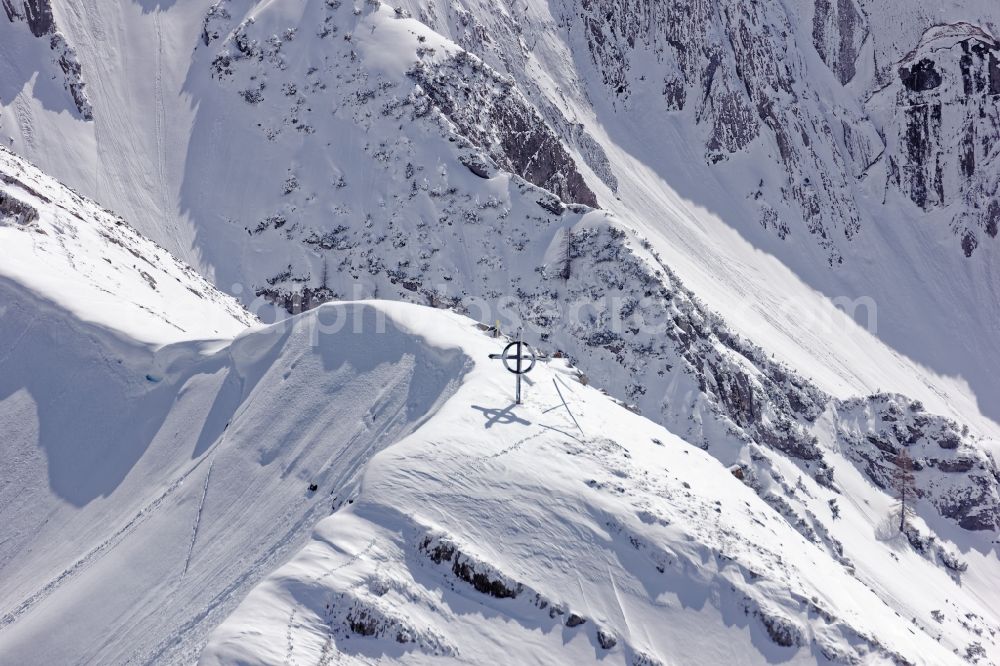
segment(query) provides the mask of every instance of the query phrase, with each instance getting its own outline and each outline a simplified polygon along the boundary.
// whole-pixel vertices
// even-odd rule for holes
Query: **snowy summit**
[[[1000,220],[1000,9],[988,0],[915,1],[903,9],[882,1],[527,0],[523,3],[350,0],[0,0],[0,665],[619,664],[627,666],[793,664],[1000,664],[1000,284],[996,269]],[[511,344],[534,361],[520,366],[497,359]]]

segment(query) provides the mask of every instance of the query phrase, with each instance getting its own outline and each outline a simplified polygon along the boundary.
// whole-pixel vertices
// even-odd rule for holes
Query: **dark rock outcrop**
[[[627,107],[634,95],[660,95],[665,113],[682,110],[705,131],[705,160],[711,164],[725,162],[758,146],[772,154],[783,170],[783,178],[767,187],[773,202],[789,203],[802,215],[800,223],[827,252],[830,265],[842,262],[837,243],[853,238],[862,225],[846,174],[852,170],[837,144],[828,113],[810,103],[807,66],[791,37],[796,31],[789,14],[777,3],[762,3],[637,0],[580,0],[578,23],[592,58],[610,94]],[[839,0],[835,6],[821,3],[816,28],[822,51],[843,80],[853,76],[856,53],[865,34],[863,15],[851,0]],[[877,134],[864,119],[850,116],[850,123],[869,144],[877,141]],[[879,149],[858,150],[862,171]],[[774,225],[774,229],[794,228],[796,222]],[[663,64],[652,70],[649,61]]]
[[[816,0],[815,4],[812,33],[814,46],[823,60],[836,75],[841,84],[849,83],[855,76],[858,53],[868,34],[868,29],[863,11],[854,0]]]
[[[1000,220],[1000,206],[996,202],[1000,170],[995,148],[1000,137],[1000,109],[996,103],[1000,91],[1000,42],[980,27],[964,23],[933,27],[926,32],[915,49],[906,56],[897,68],[897,79],[883,95],[893,95],[892,129],[898,138],[887,162],[890,181],[921,209],[955,208],[951,224],[965,256],[971,256],[984,239],[996,237]]]
[[[519,175],[529,182],[552,192],[566,203],[580,203],[593,207],[598,207],[597,199],[580,174],[572,157],[539,113],[519,92],[510,78],[502,76],[476,57],[461,50],[443,62],[431,64],[419,63],[408,72],[437,109],[453,123],[459,133],[487,154],[502,168]]]
[[[55,24],[50,3],[50,0],[0,0],[8,19],[12,22],[16,20],[24,20],[35,37],[41,37],[55,32]]]
[[[64,36],[57,32],[52,35],[50,42],[50,48],[57,57],[57,63],[64,76],[64,87],[71,96],[78,111],[84,120],[93,120],[93,109],[86,91],[86,85],[82,76],[82,67],[73,48],[69,46]]]
[[[838,438],[846,444],[845,450],[875,484],[890,492],[899,451],[905,449],[913,462],[916,492],[936,507],[941,514],[968,530],[991,530],[1000,528],[1000,473],[994,460],[979,447],[963,428],[949,419],[927,413],[921,404],[897,395],[877,394],[865,399],[850,400],[839,404]]]
[[[926,58],[909,66],[900,67],[899,74],[900,80],[907,89],[914,92],[923,92],[935,89],[942,84],[942,75],[935,68],[935,63],[931,60]]]
[[[786,617],[759,611],[757,613],[769,637],[777,644],[783,647],[801,646],[803,642],[802,629],[794,622]]]
[[[0,0],[0,4],[10,22],[24,21],[35,38],[50,37],[49,46],[54,55],[56,65],[62,71],[64,87],[72,98],[75,106],[83,120],[93,120],[93,110],[85,90],[86,85],[82,77],[82,69],[75,51],[68,43],[62,33],[58,32],[51,8],[50,0]]]
[[[524,586],[510,579],[490,565],[459,550],[457,546],[448,540],[440,537],[426,537],[419,543],[419,548],[434,564],[450,563],[452,572],[456,578],[470,585],[478,592],[497,598],[515,598],[524,591]]]
[[[38,219],[38,213],[36,209],[28,204],[4,192],[0,191],[0,225],[11,223],[22,227],[27,226]]]

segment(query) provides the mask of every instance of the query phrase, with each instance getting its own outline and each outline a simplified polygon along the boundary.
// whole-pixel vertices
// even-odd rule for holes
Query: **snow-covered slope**
[[[290,557],[336,500],[345,501],[366,458],[417,426],[461,375],[465,359],[452,351],[432,349],[388,323],[376,346],[363,335],[338,336],[317,345],[311,343],[311,320],[247,334],[226,345],[185,341],[154,350],[79,320],[57,306],[22,295],[2,318],[3,357],[0,384],[0,423],[5,434],[0,503],[3,538],[0,548],[0,652],[3,663],[190,663],[205,636],[261,577]],[[323,491],[309,492],[310,483],[322,484]]]
[[[677,3],[529,2],[515,7],[482,2],[377,4],[311,0],[67,3],[29,0],[0,18],[13,89],[0,91],[0,123],[14,148],[111,207],[269,320],[327,301],[379,297],[447,307],[508,330],[521,323],[532,343],[566,352],[591,381],[730,467],[790,529],[873,589],[882,602],[921,623],[947,597],[966,610],[944,622],[942,642],[962,652],[976,641],[992,652],[992,634],[963,615],[991,605],[997,574],[995,531],[1000,523],[1000,477],[990,451],[998,451],[998,360],[992,336],[1000,309],[992,258],[988,188],[994,184],[993,5],[973,0],[902,15],[883,3]],[[242,389],[196,389],[203,381],[242,382],[240,346],[190,341],[232,336],[252,318],[150,242],[6,153],[0,153],[8,179],[2,182],[7,308],[14,387],[41,391],[58,380],[58,370],[29,383],[31,368],[52,340],[35,341],[34,312],[51,310],[49,335],[72,331],[61,366],[93,369],[95,419],[80,435],[100,450],[108,430],[166,456],[148,465],[177,474],[165,481],[141,465],[140,450],[130,448],[105,479],[94,457],[54,456],[48,463],[55,504],[72,497],[89,526],[97,503],[119,492],[131,498],[107,506],[123,526],[152,499],[124,483],[168,485],[186,469],[176,450],[200,450],[179,427],[180,449],[158,443],[163,429],[135,434],[128,410],[157,412],[177,394],[209,406],[223,390],[222,414],[243,406],[247,419],[264,418]],[[257,578],[293,552],[308,531],[307,506],[262,482],[246,504],[266,503],[264,520],[281,512],[298,532],[253,540],[252,567],[208,561],[203,577],[176,587],[176,621],[136,626],[133,642],[112,642],[88,654],[109,660],[130,644],[143,655],[186,654]],[[916,459],[917,515],[900,556],[941,585],[929,598],[883,580],[884,548],[870,537],[890,507],[883,491],[903,448]],[[50,625],[32,596],[67,569],[76,576],[69,545],[62,555],[26,572],[14,595],[35,609],[0,634],[21,650]],[[53,452],[71,451],[73,406],[54,391],[34,409],[57,426],[25,431]],[[53,61],[54,30],[76,49],[79,67]],[[188,638],[173,640],[198,606],[216,609]],[[213,442],[219,420],[180,410],[178,422],[213,423],[198,430]],[[360,516],[380,530],[419,529],[401,519]],[[84,79],[93,118],[73,101]],[[834,517],[847,503],[859,509],[857,522]],[[67,471],[78,467],[104,480],[86,483]],[[65,506],[53,525],[77,524]],[[109,615],[138,602],[124,594]],[[17,530],[42,520],[29,509]],[[267,529],[249,518],[236,518],[249,531]],[[968,596],[954,597],[952,575]]]
[[[613,663],[672,663],[692,658],[704,663],[906,658],[915,663],[957,663],[952,650],[995,651],[990,570],[978,555],[960,576],[923,557],[898,538],[877,542],[872,535],[887,499],[862,481],[831,527],[858,568],[845,566],[795,532],[785,519],[714,459],[579,382],[578,375],[554,359],[533,372],[524,407],[510,406],[510,376],[485,357],[499,346],[465,318],[416,306],[371,303],[330,306],[239,337],[226,348],[181,342],[151,354],[78,322],[49,303],[34,310],[48,335],[18,336],[18,318],[4,317],[4,339],[21,339],[3,364],[4,396],[0,406],[13,464],[3,467],[4,606],[0,650],[11,663],[185,663],[209,640],[204,663],[276,663],[387,656],[416,661],[433,654],[470,662],[507,658],[565,663],[611,658]],[[305,549],[235,607],[245,593],[305,542]],[[820,506],[835,495],[807,482],[803,489]],[[312,523],[333,512],[306,543]],[[31,362],[49,354],[45,372]],[[915,574],[925,582],[918,590],[908,583]],[[46,639],[59,626],[59,641]]]
[[[0,270],[0,280],[7,292],[30,291],[34,296],[60,304],[80,320],[123,333],[139,341],[162,344],[183,339],[229,338],[256,320],[231,297],[219,292],[194,270],[136,232],[124,220],[76,194],[4,148],[0,147],[0,240],[4,249]],[[16,307],[18,299],[10,299],[2,305]]]
[[[969,642],[980,642],[995,656],[995,596],[986,580],[958,583],[897,539],[875,540],[877,494],[861,490],[842,506],[831,536],[844,539],[844,557],[857,562],[848,568],[796,532],[779,514],[712,457],[578,382],[578,375],[557,358],[533,372],[523,407],[510,404],[510,377],[487,358],[500,342],[477,334],[467,320],[418,308],[372,304],[363,306],[368,318],[379,313],[440,349],[459,347],[471,366],[458,389],[420,430],[376,454],[364,470],[358,496],[322,522],[306,549],[262,583],[212,635],[202,664],[363,663],[382,657],[402,662],[517,663],[735,663],[888,661],[943,664],[961,661]],[[804,485],[801,490],[821,503],[836,495]],[[354,305],[319,310],[317,317],[345,316]],[[341,496],[339,487],[322,485],[320,491]],[[960,629],[962,621],[976,625],[969,633]],[[378,335],[369,338],[376,349],[383,344]]]
[[[558,192],[580,191],[566,200],[601,203],[652,244],[675,273],[733,327],[841,398],[879,390],[908,393],[940,413],[992,430],[999,389],[990,335],[1000,311],[991,253],[989,192],[996,128],[990,111],[995,4],[982,0],[917,3],[903,11],[883,1],[764,3],[750,9],[735,3],[634,2],[608,8],[599,2],[533,1],[518,8],[471,0],[446,6],[415,0],[376,13],[371,3],[192,1],[179,3],[32,2],[52,9],[53,23],[77,49],[95,110],[92,123],[52,106],[48,93],[27,86],[0,97],[2,124],[16,149],[113,209],[227,290],[240,282],[245,304],[261,289],[301,295],[308,305],[328,273],[348,261],[352,276],[400,269],[366,260],[400,248],[400,237],[425,238],[435,231],[388,225],[393,214],[412,219],[410,186],[427,182],[427,191],[463,188],[477,205],[452,207],[451,225],[497,195],[487,183],[463,187],[454,156],[431,145],[443,139],[423,123],[383,114],[383,104],[405,99],[426,76],[401,77],[419,61],[432,65],[454,50],[438,34],[480,56],[495,72],[458,72],[450,61],[453,82],[468,77],[468,91],[426,87],[426,96],[471,143],[493,140],[500,168],[515,170]],[[909,91],[900,72],[935,52],[940,86]],[[436,246],[452,248],[452,237],[438,234],[441,243],[399,253],[412,274],[437,263]],[[539,154],[518,154],[502,136],[527,119]],[[913,177],[931,192],[938,164],[949,185],[940,201],[913,200]],[[25,52],[9,60],[28,79],[43,57]],[[915,112],[943,107],[941,123],[920,124]],[[34,40],[29,21],[16,19],[5,28]],[[221,55],[236,62],[232,75],[221,76],[213,65]],[[442,204],[424,201],[422,218],[443,218]],[[980,249],[967,259],[960,248],[968,230]],[[479,248],[457,248],[467,266],[480,259]],[[448,272],[453,284],[478,277],[472,269]],[[533,217],[511,212],[530,235]],[[519,276],[538,268],[503,265]],[[376,295],[367,284],[349,297]],[[621,398],[626,386],[608,386]]]
[[[4,433],[0,488],[0,662],[7,664],[181,662],[192,659],[205,635],[258,579],[290,556],[329,507],[329,496],[308,492],[310,482],[333,484],[347,492],[364,460],[376,449],[413,428],[461,373],[464,361],[453,353],[427,349],[388,325],[382,348],[362,349],[363,335],[316,347],[309,324],[268,329],[231,340],[254,320],[232,298],[222,295],[191,270],[112,215],[74,194],[6,151],[0,150],[0,233],[4,248],[0,269],[0,430]]]
[[[957,426],[896,395],[837,402],[761,358],[758,350],[729,336],[680,285],[644,309],[674,308],[663,352],[681,366],[671,380],[696,397],[687,409],[702,421],[687,431],[706,452],[642,417],[592,386],[565,358],[542,361],[530,376],[524,406],[511,405],[511,376],[487,356],[504,344],[469,319],[440,309],[378,301],[330,304],[270,326],[242,331],[247,314],[128,226],[6,152],[2,153],[4,254],[0,267],[0,428],[5,434],[0,481],[0,650],[4,663],[260,663],[362,661],[381,655],[400,660],[639,663],[893,660],[935,664],[996,658],[1000,569],[990,527],[996,521],[995,466]],[[582,289],[577,273],[654,282],[619,230],[591,211],[574,228],[594,249],[575,253],[563,289]],[[888,525],[893,500],[880,488],[892,470],[889,454],[905,444],[918,464],[918,500],[904,537]],[[698,396],[697,382],[710,384],[717,403]],[[637,360],[622,346],[623,369]],[[542,193],[522,183],[513,192]]]

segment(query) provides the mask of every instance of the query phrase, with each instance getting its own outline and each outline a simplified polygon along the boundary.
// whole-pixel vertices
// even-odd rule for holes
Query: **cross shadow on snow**
[[[483,428],[489,429],[497,424],[504,425],[510,425],[514,424],[525,425],[531,425],[531,422],[518,416],[513,413],[514,402],[503,408],[492,408],[475,405],[470,406],[473,409],[479,411],[487,418]]]

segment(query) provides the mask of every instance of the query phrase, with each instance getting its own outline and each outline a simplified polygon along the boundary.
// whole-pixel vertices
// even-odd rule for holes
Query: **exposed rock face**
[[[453,574],[457,579],[470,585],[478,592],[497,598],[516,598],[525,590],[525,586],[511,579],[488,564],[459,550],[457,546],[446,538],[435,536],[426,536],[417,548],[436,564],[449,563]]]
[[[529,182],[551,191],[566,203],[580,203],[593,207],[598,207],[597,199],[580,174],[572,157],[540,115],[518,91],[512,79],[501,75],[464,50],[453,57],[432,65],[418,63],[409,73],[436,106],[472,144],[487,152],[503,169],[519,175]]]
[[[998,211],[989,209],[997,178],[982,175],[997,133],[996,106],[988,103],[998,78],[994,38],[981,28],[964,24],[931,28],[915,51],[901,59],[899,43],[886,44],[871,34],[871,21],[882,21],[885,8],[860,0],[816,0],[799,11],[774,3],[625,0],[564,0],[555,3],[555,25],[541,25],[506,14],[497,18],[478,16],[471,5],[440,10],[434,2],[419,3],[421,19],[435,26],[443,24],[464,39],[462,45],[513,75],[538,109],[546,108],[546,93],[533,88],[519,61],[526,41],[542,39],[547,31],[562,30],[569,44],[587,54],[615,107],[628,108],[640,98],[648,113],[650,100],[662,101],[662,113],[684,113],[702,132],[706,161],[712,165],[762,153],[782,166],[783,178],[746,194],[760,204],[758,222],[783,240],[803,228],[826,250],[830,265],[841,263],[858,231],[881,218],[864,204],[861,181],[882,188],[882,174],[927,212],[957,202],[951,226],[966,255],[996,233]],[[872,103],[841,90],[830,105],[827,85],[797,40],[802,26],[811,31],[811,45],[841,85],[850,83],[863,96],[875,92]],[[857,82],[862,48],[874,49],[874,69],[868,82]],[[549,122],[565,141],[580,150],[582,144],[568,140],[565,127]]]
[[[50,3],[50,0],[0,0],[8,19],[12,22],[16,20],[22,20],[26,22],[35,37],[41,37],[55,32],[55,25]]]
[[[584,124],[566,116],[555,100],[549,99],[529,72],[536,66],[530,43],[536,37],[527,35],[519,13],[502,11],[491,12],[487,15],[479,15],[457,2],[438,4],[432,1],[420,3],[415,12],[421,22],[450,37],[467,51],[476,55],[496,71],[514,76],[520,91],[534,105],[545,121],[565,144],[575,149],[582,160],[600,180],[614,192],[618,187],[618,181],[603,146],[590,134]]]
[[[75,51],[67,42],[63,34],[58,32],[52,12],[50,0],[0,0],[3,10],[11,23],[23,21],[35,37],[49,37],[49,46],[54,55],[55,63],[63,73],[63,81],[66,91],[70,94],[81,117],[85,120],[93,120],[93,110],[85,90],[86,85],[82,77],[82,69]]]
[[[831,265],[842,261],[838,243],[852,238],[862,225],[847,174],[854,170],[840,150],[829,115],[815,103],[815,94],[808,87],[808,69],[793,38],[796,29],[780,3],[762,3],[629,0],[623,4],[607,0],[580,0],[577,10],[589,52],[610,93],[627,103],[635,91],[663,96],[665,112],[685,109],[705,132],[705,159],[714,165],[761,144],[780,162],[785,178],[780,182],[767,184],[774,198],[793,204],[801,216],[802,224],[774,225],[774,229],[804,226],[827,251]],[[843,81],[853,77],[856,52],[865,34],[861,12],[850,0],[842,0],[835,8],[820,2],[815,33],[827,61]],[[881,148],[872,146],[879,140],[867,121],[846,110],[838,110],[837,130],[842,120],[855,128],[857,153],[863,171]]]
[[[899,71],[900,79],[905,87],[911,91],[916,92],[923,92],[931,90],[941,85],[942,81],[941,74],[935,70],[933,61],[925,58],[916,63],[909,66],[904,65]]]
[[[75,51],[67,42],[61,33],[56,32],[51,36],[50,47],[57,57],[57,63],[64,75],[64,86],[73,99],[77,109],[84,120],[93,120],[93,109],[86,91],[86,84],[82,78],[82,68]]]
[[[804,640],[802,629],[793,621],[786,617],[775,614],[769,614],[758,612],[758,615],[767,632],[768,636],[777,644],[784,647],[801,646]]]
[[[439,634],[424,627],[415,626],[410,618],[402,617],[392,606],[380,600],[380,595],[386,592],[379,581],[374,581],[367,586],[338,595],[333,603],[328,606],[326,620],[332,636],[339,639],[358,638],[380,639],[387,640],[437,656],[445,655],[454,656],[457,650]]]
[[[981,28],[967,24],[935,26],[926,32],[917,47],[899,63],[896,81],[875,98],[875,104],[885,104],[884,96],[893,95],[895,108],[890,132],[895,136],[887,165],[890,181],[915,204],[925,210],[949,207],[959,201],[951,223],[966,256],[971,256],[983,238],[996,236],[1000,210],[996,201],[1000,173],[995,150],[1000,134],[1000,109],[996,103],[1000,91],[1000,43]]]
[[[846,84],[854,78],[856,71],[855,63],[858,57],[858,52],[867,37],[868,31],[863,11],[854,0],[816,0],[812,34],[815,48],[823,60],[836,75],[841,84]]]
[[[38,213],[36,209],[30,205],[4,192],[0,192],[0,225],[12,223],[23,228],[38,219]]]
[[[231,17],[228,7],[228,0],[218,0],[209,10],[203,20],[202,41],[205,46],[209,46],[214,41],[218,40],[222,35],[220,31],[224,31]]]

